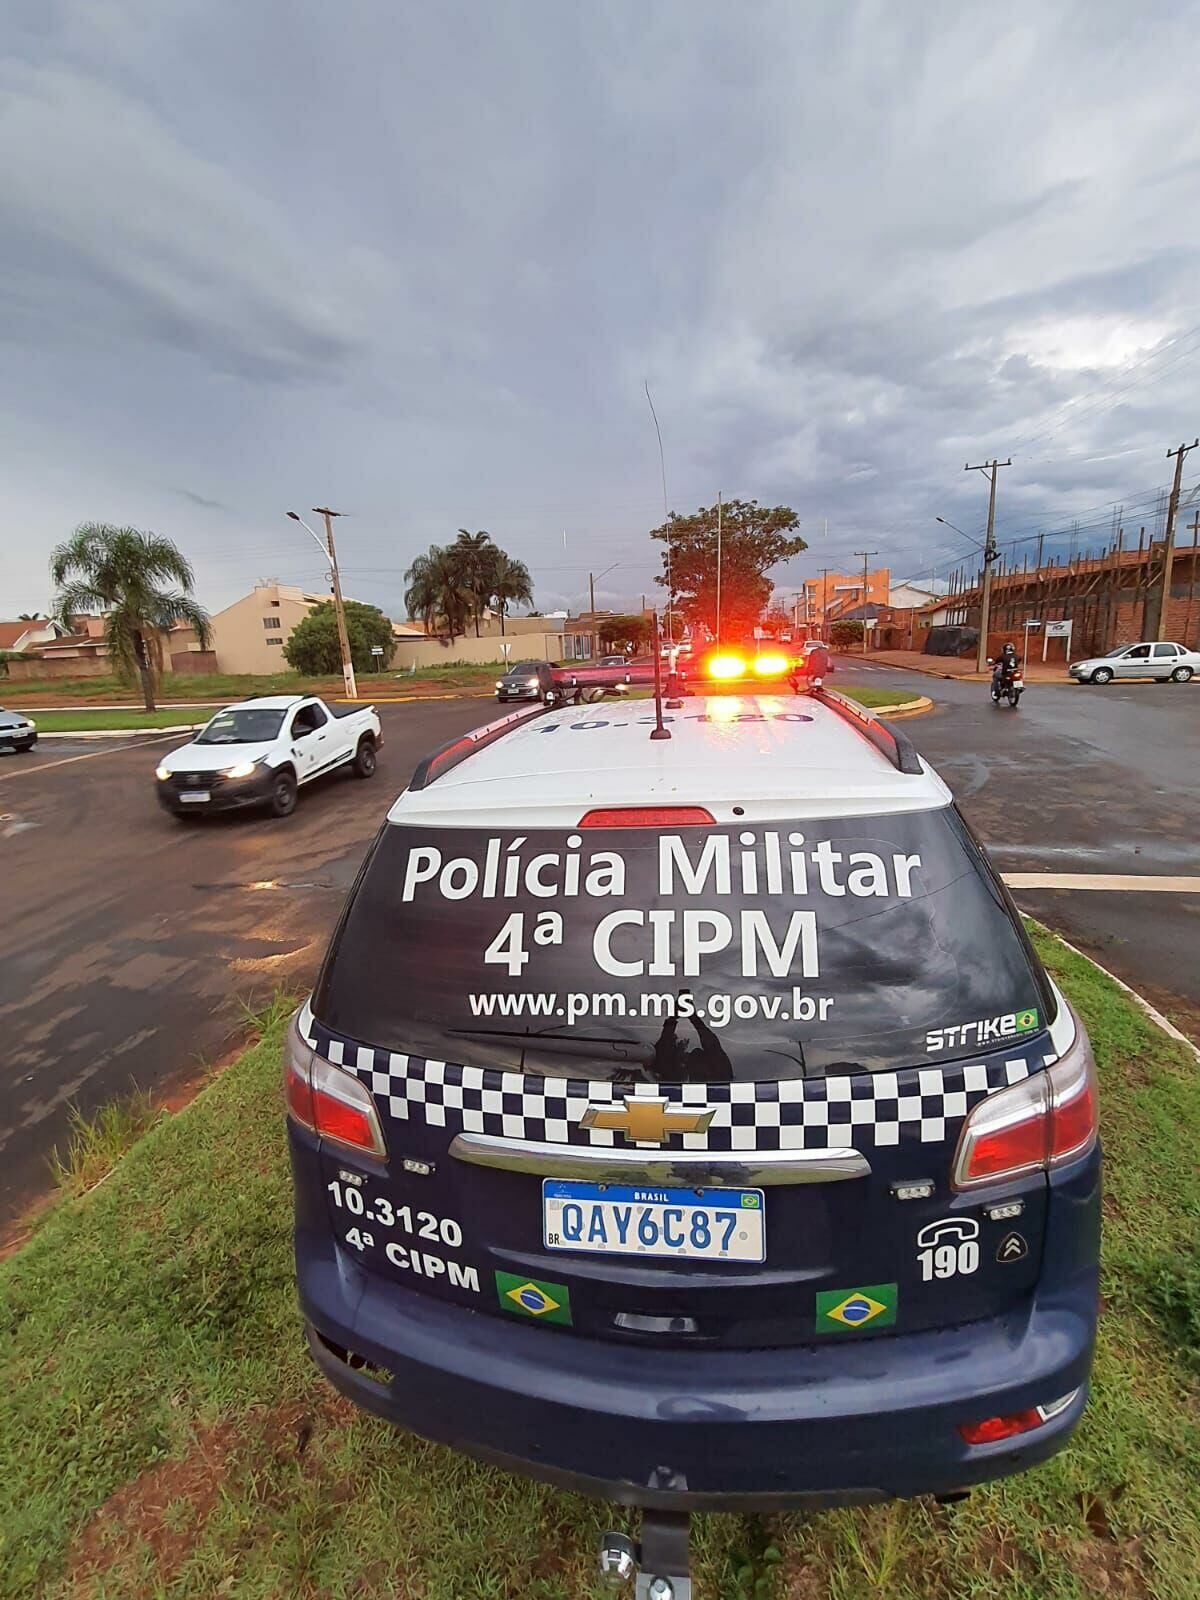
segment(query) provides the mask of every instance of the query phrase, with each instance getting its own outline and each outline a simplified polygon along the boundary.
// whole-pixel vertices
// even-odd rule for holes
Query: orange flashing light
[[[746,662],[742,657],[731,653],[723,653],[712,656],[707,663],[707,672],[710,678],[721,680],[730,680],[742,677],[746,672]]]

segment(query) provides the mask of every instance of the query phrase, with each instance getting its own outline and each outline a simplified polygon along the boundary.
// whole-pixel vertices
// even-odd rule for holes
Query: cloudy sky
[[[649,379],[663,429],[669,501],[682,510],[732,494],[795,506],[811,549],[779,576],[781,584],[875,548],[897,576],[927,572],[971,549],[933,521],[939,512],[970,532],[983,525],[987,484],[963,462],[1013,454],[1000,482],[1000,538],[1107,518],[1120,499],[1135,526],[1168,476],[1165,448],[1200,430],[1199,8],[1178,2],[983,5],[676,0],[437,1],[5,0],[0,26],[0,416],[4,488],[0,616],[48,605],[47,552],[83,518],[128,522],[170,535],[195,562],[201,599],[215,610],[265,576],[318,585],[321,557],[283,511],[327,502],[344,511],[340,547],[348,590],[399,614],[405,566],[426,545],[481,526],[530,565],[543,608],[586,600],[586,572],[618,564],[597,586],[604,603],[636,602],[657,568],[645,531],[662,519],[659,459],[642,383]]]

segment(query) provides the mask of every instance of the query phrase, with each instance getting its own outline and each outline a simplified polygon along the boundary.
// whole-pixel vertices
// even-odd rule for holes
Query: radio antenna
[[[660,458],[660,469],[663,499],[666,554],[667,599],[666,613],[668,642],[673,644],[673,602],[670,518],[665,470],[665,460],[660,427],[649,388],[648,380],[644,380],[644,388],[655,426]]]
[[[672,739],[671,731],[664,726],[661,674],[661,648],[657,608],[652,614],[652,644],[654,671],[655,725],[650,734],[650,739],[655,741]]]

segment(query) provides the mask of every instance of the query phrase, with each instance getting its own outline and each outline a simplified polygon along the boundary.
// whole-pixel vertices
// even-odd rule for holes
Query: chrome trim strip
[[[461,1132],[451,1143],[449,1155],[465,1163],[543,1176],[598,1182],[627,1183],[631,1181],[690,1188],[759,1187],[844,1181],[868,1176],[872,1168],[863,1153],[851,1148],[733,1152],[685,1151],[556,1144]]]

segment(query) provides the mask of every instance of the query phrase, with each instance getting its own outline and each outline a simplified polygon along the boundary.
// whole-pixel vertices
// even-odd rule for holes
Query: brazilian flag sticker
[[[868,1327],[879,1328],[895,1325],[897,1311],[898,1287],[895,1282],[838,1290],[818,1292],[816,1299],[816,1334],[842,1333]]]
[[[1017,1032],[1036,1031],[1039,1026],[1039,1014],[1036,1009],[1030,1008],[1016,1015],[1015,1024]]]
[[[572,1325],[572,1317],[568,1289],[563,1285],[496,1271],[495,1278],[498,1300],[502,1309],[513,1314],[528,1317],[541,1322]]]

